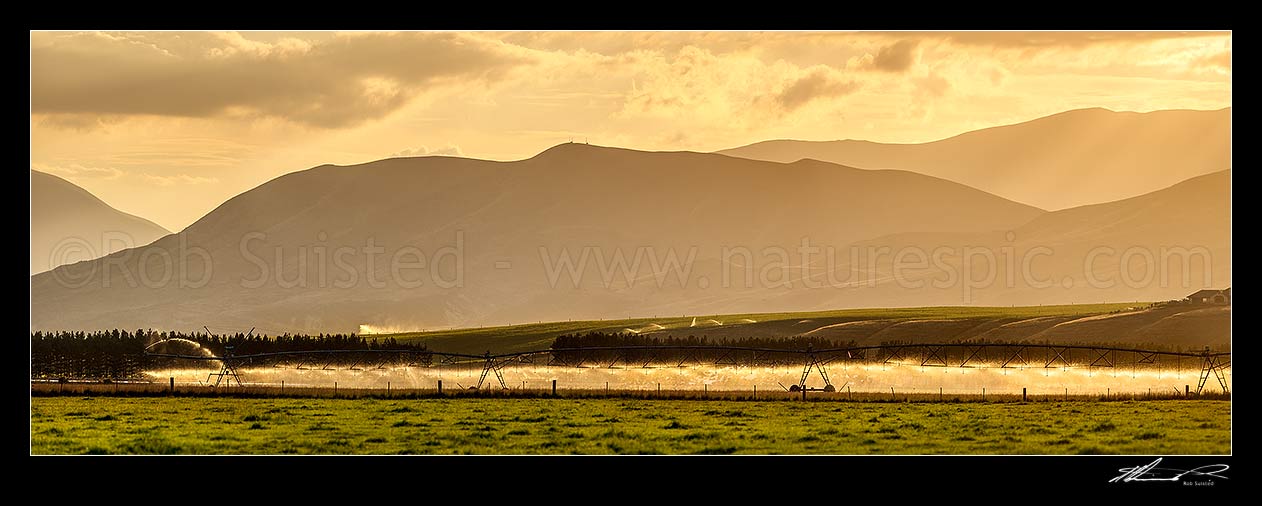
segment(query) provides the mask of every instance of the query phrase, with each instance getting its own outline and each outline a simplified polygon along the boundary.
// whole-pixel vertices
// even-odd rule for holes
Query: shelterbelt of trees
[[[725,338],[716,339],[705,336],[698,337],[694,335],[683,337],[621,333],[588,332],[563,335],[557,337],[551,346],[552,350],[583,347],[672,346],[715,346],[761,348],[791,351],[801,351],[808,348],[819,349],[843,348],[858,346],[855,340],[838,340],[821,337],[804,336],[784,337],[759,337]]]
[[[753,348],[768,350],[783,350],[784,354],[774,351],[760,355],[753,361],[767,365],[781,365],[785,363],[796,363],[800,361],[799,352],[809,349],[821,350],[856,346],[856,342],[852,340],[846,341],[810,336],[798,336],[785,338],[753,337],[718,339],[690,335],[685,337],[640,335],[629,333],[612,333],[591,332],[587,333],[563,335],[556,338],[551,347],[553,357],[562,363],[601,362],[615,361],[657,363],[667,363],[686,360],[720,362],[733,359],[734,350],[718,348],[692,348],[711,346]],[[630,349],[600,350],[607,347],[633,347]]]
[[[859,347],[856,341],[814,336],[719,338],[699,337],[692,335],[681,337],[627,333],[588,332],[563,335],[556,338],[551,347],[552,356],[561,363],[570,364],[595,363],[666,363],[678,361],[711,361],[715,363],[736,362],[747,364],[781,365],[801,362],[801,352],[846,349]],[[1198,353],[1209,348],[1182,347],[1163,343],[1135,343],[1061,342],[1054,346],[1118,346],[1131,350],[1123,352],[1142,356],[1147,353]],[[1000,361],[1029,345],[1052,345],[1048,342],[969,339],[965,341],[951,341],[957,344],[987,345],[992,348],[976,354],[980,361],[996,358]],[[870,351],[870,358],[879,359],[894,355],[893,347],[917,345],[910,340],[886,340],[879,343],[883,348]],[[1167,366],[1176,364],[1180,357],[1170,355],[1143,358],[1143,363],[1150,366]],[[1060,355],[1062,361],[1086,359],[1091,364],[1093,357],[1084,352]],[[952,352],[948,350],[935,357],[942,361]],[[759,350],[735,350],[730,348],[754,348]]]
[[[425,351],[425,345],[401,343],[392,338],[368,339],[355,334],[281,335],[271,337],[264,335],[163,332],[148,330],[127,331],[115,329],[110,331],[82,332],[32,332],[31,337],[31,379],[77,378],[82,379],[130,379],[140,376],[144,370],[158,362],[165,364],[170,362],[146,358],[145,351],[171,354],[224,356],[230,346],[234,355],[295,351],[330,350],[394,350]]]

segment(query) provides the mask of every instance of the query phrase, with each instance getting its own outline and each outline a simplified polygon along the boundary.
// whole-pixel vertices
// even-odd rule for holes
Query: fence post
[[[285,383],[282,379],[280,389],[281,393],[283,393]]]
[[[557,385],[557,380],[553,378],[552,383],[552,395],[554,396],[556,395]]]
[[[442,381],[441,379],[437,381],[437,390],[439,395],[443,394],[442,393]]]
[[[174,392],[175,387],[174,384],[174,377],[170,377],[170,391],[173,392]]]
[[[753,398],[756,399],[757,393],[757,388],[756,384],[754,385],[753,386]]]
[[[981,399],[983,402],[985,399],[985,389],[983,386],[982,390],[982,394]]]
[[[391,384],[388,380],[387,385],[387,396],[390,396]]]
[[[891,400],[896,401],[896,399],[894,387],[891,387]]]
[[[334,393],[336,396],[338,385],[338,384],[335,380],[334,389]]]
[[[1023,387],[1022,396],[1022,402],[1026,402],[1027,400],[1026,389],[1027,388]]]
[[[1185,397],[1190,395],[1190,385],[1185,384],[1185,393],[1184,391]]]
[[[939,398],[939,402],[942,402],[943,400],[943,389],[944,388],[940,387]]]

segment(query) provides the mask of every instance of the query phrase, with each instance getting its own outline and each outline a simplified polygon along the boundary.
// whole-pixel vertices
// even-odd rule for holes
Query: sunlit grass
[[[600,399],[303,399],[32,397],[32,454],[127,453],[258,454],[571,454],[701,453],[794,454],[1223,454],[1230,452],[1230,401],[1163,401],[988,403],[875,403],[756,401]]]

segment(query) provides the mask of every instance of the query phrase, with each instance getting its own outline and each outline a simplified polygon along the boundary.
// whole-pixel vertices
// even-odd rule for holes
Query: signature
[[[1163,459],[1159,458],[1149,464],[1142,466],[1123,468],[1119,469],[1122,474],[1110,480],[1108,483],[1141,481],[1164,482],[1172,482],[1181,480],[1185,476],[1192,475],[1192,477],[1200,476],[1227,479],[1227,477],[1217,474],[1228,470],[1229,466],[1225,464],[1213,464],[1202,466],[1189,470],[1185,470],[1156,467]]]

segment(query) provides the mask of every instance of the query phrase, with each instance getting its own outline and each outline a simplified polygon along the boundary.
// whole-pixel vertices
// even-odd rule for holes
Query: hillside
[[[1175,304],[1152,307],[1145,303],[1017,307],[942,307],[890,309],[855,309],[800,313],[715,315],[606,321],[549,322],[506,327],[456,329],[391,335],[403,342],[422,343],[435,350],[470,353],[526,351],[547,348],[558,335],[590,332],[625,333],[659,336],[703,336],[716,341],[751,337],[778,338],[809,336],[843,341],[854,340],[859,345],[873,345],[888,341],[945,342],[980,340],[1013,342],[1100,343],[1167,346],[1175,348],[1226,347],[1230,342],[1230,306],[1199,306]]]
[[[1214,111],[1168,110],[1145,113],[1117,112],[1099,108],[1069,111],[1017,124],[972,131],[938,141],[916,144],[888,144],[854,140],[823,141],[771,140],[718,152],[753,159],[790,162],[806,158],[865,168],[897,168],[935,176],[966,184],[1016,201],[1051,210],[1118,200],[1154,191],[1193,177],[1231,167],[1231,107]]]
[[[166,229],[145,219],[116,210],[87,191],[57,176],[30,170],[31,207],[30,274],[46,271],[57,266],[96,258],[128,248],[145,245],[159,238],[171,234]]]
[[[970,233],[1012,229],[1044,212],[953,182],[903,171],[857,169],[812,160],[785,164],[690,152],[647,152],[564,143],[525,161],[497,162],[447,157],[395,158],[354,166],[323,166],[282,176],[231,199],[180,233],[143,247],[93,262],[69,266],[32,278],[32,329],[148,328],[195,329],[205,325],[266,331],[355,331],[361,326],[413,329],[639,315],[798,310],[837,306],[836,294],[816,292],[809,302],[776,300],[784,293],[777,264],[745,270],[743,250],[757,263],[770,253],[787,271],[801,241],[835,248],[876,235],[933,230]],[[165,258],[178,259],[168,282],[144,283],[141,274],[161,281]],[[566,253],[573,262],[576,275],[557,262]],[[672,257],[684,268],[668,269]],[[77,279],[75,289],[59,279]]]
[[[909,300],[931,300],[951,293],[970,304],[1065,304],[1178,299],[1205,287],[1224,288],[1232,286],[1231,226],[1231,170],[1197,177],[1149,194],[1108,203],[1080,207],[1047,213],[1007,232],[975,233],[952,233],[948,232],[891,234],[857,243],[865,251],[889,248],[870,265],[864,257],[861,265],[845,264],[834,268],[843,273],[856,268],[870,268],[874,273],[865,278],[875,280],[866,288],[867,299],[875,305],[887,305]],[[945,252],[931,262],[915,266],[916,253],[931,257],[935,251]],[[910,258],[895,276],[894,258],[902,252]],[[948,279],[960,280],[940,289],[933,284]],[[828,266],[816,264],[815,276],[824,276]]]

